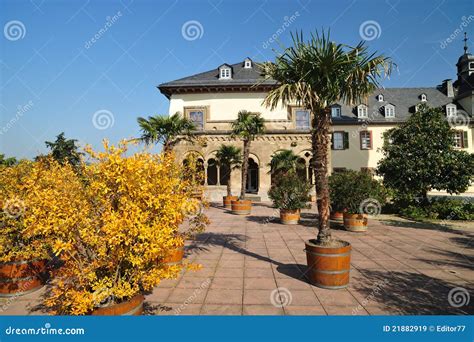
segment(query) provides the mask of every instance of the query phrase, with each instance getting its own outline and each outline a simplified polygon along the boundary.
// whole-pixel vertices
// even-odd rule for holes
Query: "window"
[[[358,106],[358,118],[367,118],[368,116],[368,109],[366,105],[361,104],[361,105]]]
[[[341,115],[341,107],[339,106],[335,106],[331,107],[331,116],[334,117],[340,117]]]
[[[252,68],[252,61],[250,59],[246,59],[244,62],[244,68]]]
[[[384,100],[384,96],[381,94],[380,93],[377,97],[377,101],[379,102],[383,102]]]
[[[427,98],[426,93],[425,95],[424,93],[420,95],[420,98],[422,102],[426,102],[427,100]]]
[[[394,118],[395,116],[395,107],[392,105],[386,105],[384,109],[385,109],[385,117],[388,118]]]
[[[449,118],[450,117],[456,116],[457,110],[456,106],[453,104],[448,104],[446,107],[446,114]]]
[[[230,79],[231,77],[231,69],[227,67],[223,68],[221,68],[220,71],[220,79]]]
[[[468,148],[468,133],[467,131],[463,131],[459,130],[454,132],[454,147],[457,148]]]
[[[294,111],[296,112],[295,113],[296,129],[301,130],[306,130],[310,128],[310,113],[308,110],[298,109]]]
[[[332,137],[332,149],[335,150],[341,150],[348,149],[349,147],[349,136],[348,132],[344,132],[338,131],[340,132],[333,132]]]
[[[360,132],[360,147],[363,151],[364,150],[372,149],[372,132],[370,131],[364,131]]]
[[[204,129],[204,124],[207,113],[207,108],[205,107],[185,107],[184,109],[185,117],[186,117],[191,121],[192,121],[195,126],[195,129],[200,131]]]

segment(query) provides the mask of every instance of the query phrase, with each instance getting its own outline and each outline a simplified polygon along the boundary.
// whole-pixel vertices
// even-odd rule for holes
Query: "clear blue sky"
[[[46,151],[43,141],[52,139],[63,130],[70,137],[98,148],[103,137],[115,142],[120,139],[139,136],[136,117],[168,112],[168,101],[156,88],[157,84],[214,68],[225,62],[236,63],[248,56],[258,61],[273,59],[273,50],[279,46],[268,41],[275,34],[283,44],[289,43],[290,31],[301,30],[307,32],[322,27],[331,28],[333,40],[353,45],[361,40],[361,25],[366,22],[367,31],[362,31],[371,48],[391,56],[400,68],[384,85],[388,87],[434,86],[444,79],[456,77],[455,63],[462,52],[462,34],[456,34],[457,29],[466,30],[473,38],[469,43],[471,53],[474,39],[474,6],[472,0],[386,0],[332,0],[328,1],[304,0],[246,1],[212,0],[193,1],[109,0],[92,1],[0,0],[0,35],[0,154],[30,158]],[[113,115],[113,126],[106,120],[93,122],[94,113],[102,110],[95,116],[103,119]],[[189,31],[183,30],[185,23],[190,24]],[[452,35],[453,42],[444,41]],[[99,38],[94,42],[89,41],[95,36]]]

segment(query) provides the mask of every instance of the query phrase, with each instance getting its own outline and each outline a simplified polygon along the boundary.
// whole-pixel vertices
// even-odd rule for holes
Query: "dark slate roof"
[[[158,85],[158,88],[178,87],[199,86],[220,86],[224,85],[237,86],[251,86],[258,82],[267,85],[273,85],[277,82],[273,80],[265,80],[257,62],[252,62],[252,68],[244,68],[244,61],[235,64],[229,65],[232,69],[232,78],[230,79],[220,80],[218,68],[208,71]]]
[[[411,114],[415,112],[415,105],[423,103],[420,98],[421,94],[426,94],[427,99],[426,104],[431,107],[444,107],[445,105],[453,102],[453,98],[449,98],[437,88],[387,88],[383,89],[377,89],[372,95],[368,97],[366,102],[362,102],[368,106],[368,120],[372,122],[394,122],[405,121]],[[357,104],[351,106],[340,103],[341,107],[341,118],[333,118],[333,122],[356,122],[359,120],[357,116]],[[391,104],[395,106],[395,118],[385,118],[384,111],[384,105]],[[384,101],[380,102],[376,99],[379,94],[384,95]]]

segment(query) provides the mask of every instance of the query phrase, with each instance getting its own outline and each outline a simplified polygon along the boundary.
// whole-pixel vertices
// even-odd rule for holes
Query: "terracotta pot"
[[[200,190],[196,190],[191,193],[191,198],[196,198],[194,199],[202,200],[203,198],[203,192]]]
[[[354,232],[366,232],[367,230],[368,220],[368,216],[365,214],[352,214],[345,212],[343,218],[344,222],[344,226],[346,230]]]
[[[249,200],[234,200],[236,201],[231,201],[231,205],[232,213],[238,215],[249,215],[251,212],[251,206],[252,202]]]
[[[300,210],[292,210],[280,209],[280,215],[281,223],[284,224],[290,225],[294,225],[298,224],[300,217]]]
[[[135,316],[143,314],[143,303],[144,299],[143,295],[140,294],[133,297],[127,301],[117,304],[115,304],[98,308],[92,311],[91,315],[108,316]]]
[[[350,257],[351,247],[350,243],[343,241],[343,245],[340,247],[328,247],[316,245],[314,240],[310,240],[305,242],[306,246],[307,263],[308,267],[308,276],[311,283],[319,287],[329,289],[339,289],[347,287],[349,283],[350,263]]]
[[[39,289],[43,286],[42,276],[46,274],[46,261],[44,260],[35,259],[30,261],[13,261],[4,263],[0,263],[0,297],[6,297],[23,295]]]
[[[169,265],[178,264],[182,262],[184,255],[184,246],[179,246],[169,252],[168,256],[163,259],[162,262],[167,264]]]
[[[341,211],[335,211],[330,213],[330,219],[336,221],[343,222],[343,214],[345,214]]]
[[[238,199],[238,197],[236,196],[224,196],[223,199],[223,204],[225,208],[230,209],[231,209],[231,202],[233,201],[237,201]]]

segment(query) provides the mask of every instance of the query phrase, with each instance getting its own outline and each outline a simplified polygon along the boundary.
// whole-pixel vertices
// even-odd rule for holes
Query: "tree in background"
[[[78,147],[76,144],[77,140],[73,139],[66,139],[63,131],[57,136],[55,141],[53,142],[46,141],[45,143],[47,147],[51,150],[50,155],[57,161],[61,164],[68,163],[73,166],[77,168],[80,164],[81,158],[82,153],[78,151]],[[36,158],[41,160],[42,155]]]
[[[399,126],[388,131],[384,135],[385,140],[382,150],[384,157],[378,164],[377,173],[383,177],[384,185],[392,189],[396,200],[400,206],[405,206],[421,199],[423,204],[428,202],[427,193],[432,190],[444,190],[451,194],[456,194],[466,191],[473,178],[474,164],[474,155],[454,148],[454,131],[450,126],[441,109],[423,106],[404,123]]]
[[[11,157],[5,158],[5,156],[4,154],[0,154],[0,166],[12,166],[17,164],[18,162],[16,158],[15,157]]]
[[[139,140],[147,144],[152,144],[161,143],[163,146],[163,151],[167,152],[171,151],[173,147],[183,140],[188,141],[193,141],[192,131],[196,129],[196,128],[193,122],[187,118],[181,116],[180,113],[176,113],[171,116],[150,116],[146,119],[140,116],[137,120],[142,132],[142,134]]]
[[[216,154],[216,158],[219,166],[228,168],[229,175],[227,183],[227,196],[232,196],[231,178],[232,174],[232,170],[236,169],[240,167],[242,163],[241,149],[231,145],[226,145],[222,144]]]

